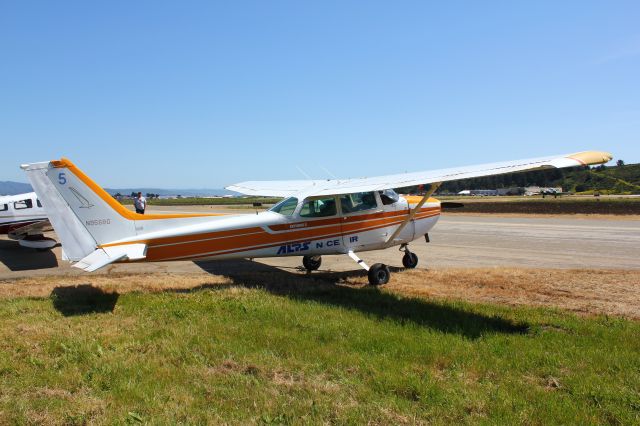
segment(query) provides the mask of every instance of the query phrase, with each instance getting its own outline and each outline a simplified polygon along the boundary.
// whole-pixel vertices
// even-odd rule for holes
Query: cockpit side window
[[[8,209],[8,204],[0,204],[0,211],[7,211]]]
[[[383,191],[379,191],[379,194],[383,205],[390,205],[395,203],[399,201],[399,195],[392,189],[388,189]]]
[[[42,204],[39,199],[36,199],[36,201],[37,207],[42,208]]]
[[[291,216],[294,212],[298,204],[298,199],[294,197],[290,197],[280,202],[272,207],[269,211],[281,214],[285,216]]]
[[[324,217],[333,216],[337,214],[335,198],[331,197],[330,198],[326,198],[309,200],[305,200],[299,214],[302,217]]]
[[[31,208],[33,207],[33,203],[31,199],[24,199],[26,200],[22,200],[14,202],[14,209],[18,210],[21,209],[26,209]]]
[[[342,211],[344,214],[356,212],[373,209],[377,208],[377,203],[374,192],[362,192],[358,193],[346,194],[340,197],[340,200]]]

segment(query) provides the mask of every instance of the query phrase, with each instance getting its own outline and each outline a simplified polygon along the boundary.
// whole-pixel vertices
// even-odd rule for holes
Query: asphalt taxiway
[[[505,267],[579,269],[640,269],[640,222],[635,218],[617,218],[613,220],[568,217],[504,217],[485,215],[476,216],[470,215],[444,214],[430,234],[430,244],[420,239],[411,244],[411,250],[419,256],[419,268],[476,267]],[[50,251],[43,252],[22,248],[14,241],[7,240],[5,235],[0,241],[0,279],[47,275],[74,275],[83,273],[60,259],[61,251],[59,246]],[[94,273],[122,272],[127,273],[202,273],[201,269],[191,261],[124,264],[112,265]],[[380,263],[401,267],[401,254],[396,246],[385,250],[361,253],[360,257],[369,264]],[[321,269],[335,271],[358,270],[357,266],[348,256],[324,256]],[[301,264],[300,257],[260,259],[266,264],[293,269]],[[187,206],[179,210],[199,210]]]

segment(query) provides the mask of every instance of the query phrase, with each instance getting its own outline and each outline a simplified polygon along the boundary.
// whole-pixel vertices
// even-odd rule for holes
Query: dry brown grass
[[[48,297],[55,288],[89,284],[106,292],[115,292],[122,294],[133,292],[147,292],[151,293],[172,290],[192,290],[203,286],[221,284],[228,284],[232,282],[226,277],[204,274],[119,274],[101,275],[61,276],[53,276],[22,278],[13,280],[0,280],[0,298],[33,297]]]
[[[554,307],[565,309],[582,314],[605,314],[640,319],[640,271],[608,270],[556,270],[501,268],[476,268],[468,269],[407,270],[394,274],[391,281],[383,290],[402,295],[443,299],[457,299],[473,302]],[[33,297],[49,297],[55,288],[88,284],[107,293],[114,292],[120,294],[136,292],[188,291],[210,286],[236,284],[241,287],[247,281],[273,289],[281,289],[284,283],[288,292],[311,285],[331,285],[338,284],[359,287],[367,283],[364,276],[348,274],[343,278],[333,276],[330,280],[320,275],[314,275],[317,279],[310,280],[297,274],[284,272],[280,274],[247,273],[241,281],[219,275],[205,274],[124,274],[26,278],[0,281],[0,298]]]
[[[417,270],[397,274],[387,288],[395,293],[425,297],[460,299],[473,302],[482,302],[515,305],[527,305],[557,307],[584,314],[606,314],[640,319],[640,271],[609,270],[559,270],[496,268],[480,268],[478,269],[444,269],[427,271]]]

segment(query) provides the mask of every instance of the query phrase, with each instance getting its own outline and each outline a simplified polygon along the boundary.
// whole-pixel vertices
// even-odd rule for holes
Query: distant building
[[[522,195],[525,193],[525,189],[522,187],[511,187],[509,188],[501,188],[497,189],[498,193],[498,195],[503,196],[515,196]]]
[[[464,190],[459,192],[458,191],[458,195],[477,196],[495,196],[499,195],[497,190]]]
[[[484,190],[477,190],[473,189],[469,190],[464,190],[457,193],[460,196],[509,196],[528,195],[526,196],[543,194],[550,195],[562,193],[562,187],[550,187],[530,186],[528,187],[515,187]]]
[[[524,195],[531,196],[531,195],[548,194],[558,194],[562,193],[562,187],[544,187],[534,186],[524,187]]]

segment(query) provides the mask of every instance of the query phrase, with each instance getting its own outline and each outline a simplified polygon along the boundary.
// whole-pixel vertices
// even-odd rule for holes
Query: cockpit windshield
[[[298,203],[298,199],[294,197],[290,197],[278,203],[268,210],[270,211],[281,214],[285,216],[291,216],[294,212],[296,208]]]

